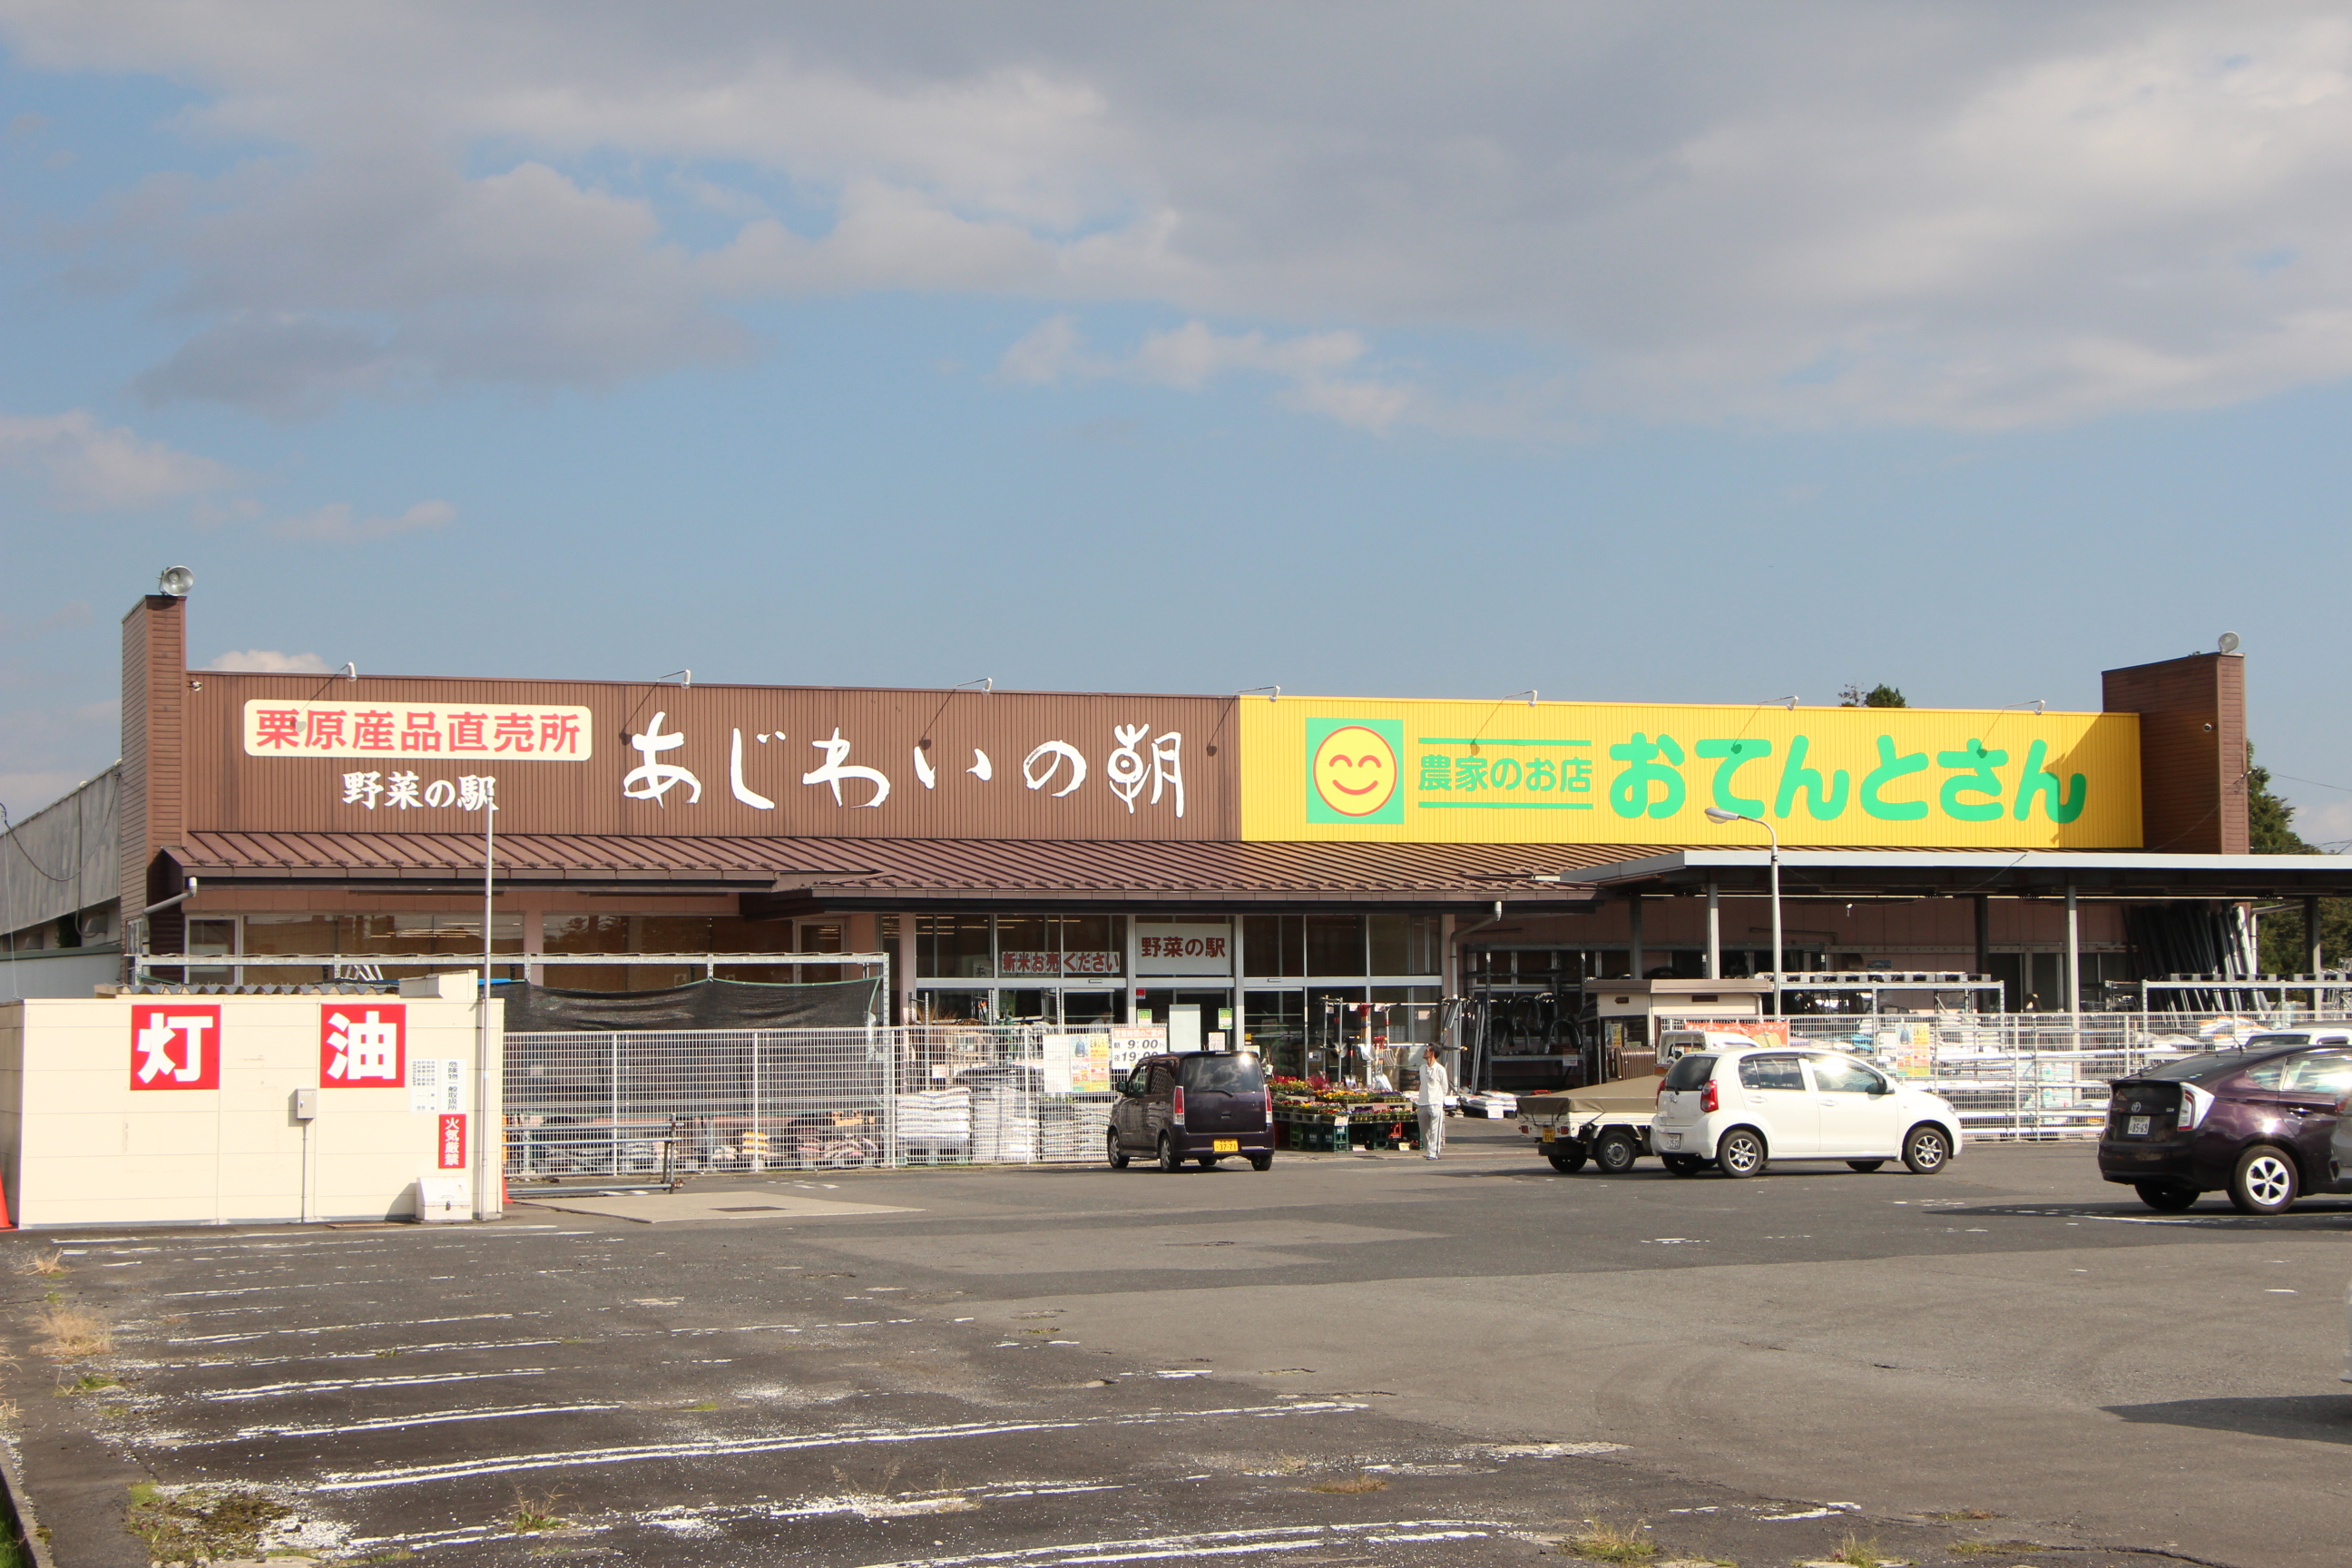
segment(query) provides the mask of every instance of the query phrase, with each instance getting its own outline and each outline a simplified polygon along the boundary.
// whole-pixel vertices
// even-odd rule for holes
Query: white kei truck
[[[1662,1030],[1656,1047],[1657,1073],[1584,1089],[1518,1095],[1519,1131],[1536,1141],[1535,1146],[1560,1173],[1575,1173],[1591,1163],[1601,1174],[1622,1174],[1642,1157],[1654,1153],[1651,1134],[1660,1084],[1665,1069],[1683,1056],[1712,1049],[1759,1048],[1766,1043],[1733,1029],[1691,1028]]]

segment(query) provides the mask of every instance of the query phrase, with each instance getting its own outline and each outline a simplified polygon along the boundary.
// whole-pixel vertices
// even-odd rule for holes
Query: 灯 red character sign
[[[406,1082],[404,1004],[382,1002],[360,996],[321,1005],[320,1054],[320,1086],[402,1088]]]
[[[438,1116],[438,1168],[445,1170],[463,1170],[467,1168],[467,1116],[463,1113],[450,1113]]]
[[[164,1089],[217,1089],[220,1086],[220,1010],[218,1005],[133,1004],[131,1025],[131,1088],[134,1090]]]

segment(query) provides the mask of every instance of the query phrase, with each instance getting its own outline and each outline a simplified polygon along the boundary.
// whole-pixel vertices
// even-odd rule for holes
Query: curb
[[[0,1506],[5,1506],[24,1549],[37,1568],[58,1568],[47,1541],[40,1532],[39,1523],[18,1474],[11,1446],[0,1440]]]

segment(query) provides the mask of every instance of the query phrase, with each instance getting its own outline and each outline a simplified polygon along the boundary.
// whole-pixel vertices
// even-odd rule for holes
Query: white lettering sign
[[[593,716],[585,707],[498,704],[285,700],[255,699],[243,704],[243,750],[255,757],[376,757],[418,761],[433,757],[569,762],[588,762],[593,752]]]

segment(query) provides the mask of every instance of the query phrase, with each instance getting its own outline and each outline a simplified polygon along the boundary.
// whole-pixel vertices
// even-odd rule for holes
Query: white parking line
[[[212,1391],[198,1395],[212,1402],[234,1402],[327,1391],[430,1384],[550,1374],[551,1368],[527,1368],[499,1372],[481,1372],[360,1379],[324,1379],[262,1385],[247,1389]]]
[[[1365,1406],[1338,1400],[1189,1412],[1155,1412],[1050,1421],[958,1424],[933,1427],[873,1428],[765,1437],[725,1438],[550,1453],[502,1455],[464,1461],[362,1471],[323,1472],[316,1490],[324,1491],[363,1490],[493,1475],[670,1458],[710,1458],[810,1449],[1119,1426],[1150,1426],[1230,1417],[1261,1419],[1360,1411]]]
[[[481,1408],[407,1417],[382,1417],[340,1425],[243,1426],[233,1436],[191,1440],[179,1438],[175,1447],[214,1446],[266,1437],[331,1436],[393,1430],[416,1426],[555,1415],[563,1415],[623,1409],[621,1404],[590,1403]]]

